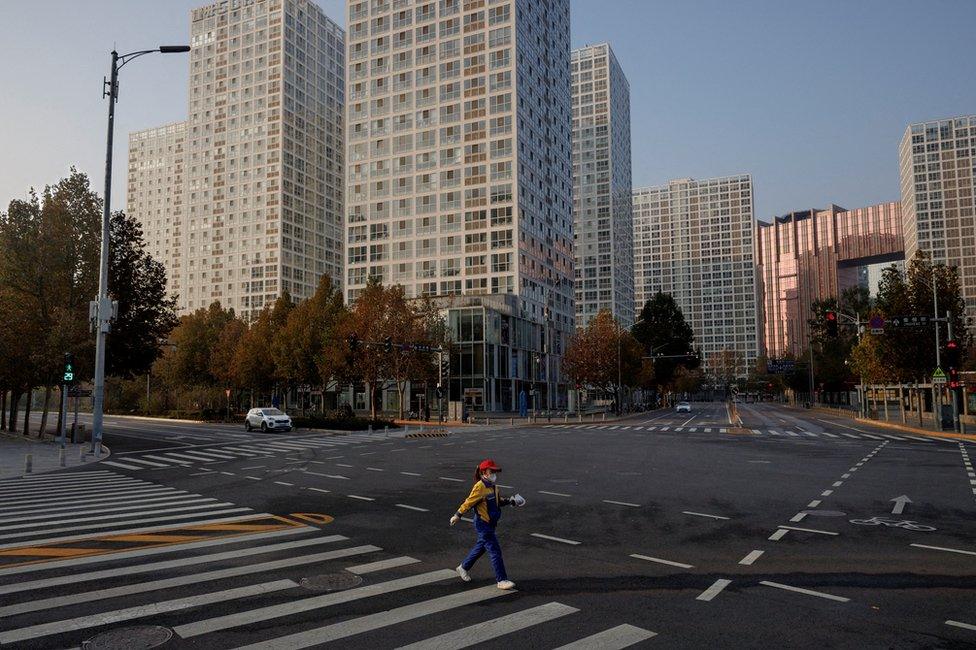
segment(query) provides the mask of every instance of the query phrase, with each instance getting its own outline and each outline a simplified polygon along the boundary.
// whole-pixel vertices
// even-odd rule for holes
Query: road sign
[[[947,379],[945,374],[941,368],[937,368],[933,374],[932,379],[932,384],[942,385],[946,383]]]
[[[90,389],[71,388],[68,392],[68,397],[91,397],[94,392]]]
[[[893,327],[923,327],[931,324],[930,318],[929,316],[909,315],[900,315],[892,318],[889,322]]]
[[[882,334],[884,331],[885,322],[883,317],[879,315],[875,315],[870,318],[869,324],[871,329],[872,334]]]

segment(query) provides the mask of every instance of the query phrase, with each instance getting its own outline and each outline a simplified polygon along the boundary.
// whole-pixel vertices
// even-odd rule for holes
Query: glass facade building
[[[924,251],[933,262],[957,267],[968,316],[976,317],[976,213],[973,208],[976,197],[976,114],[947,119],[911,124],[906,129],[899,148],[902,214],[905,242],[905,257],[909,260],[919,251]]]
[[[672,181],[664,186],[633,190],[635,290],[638,310],[658,291],[672,295],[695,334],[696,343],[701,349],[706,370],[712,356],[725,350],[731,351],[739,358],[743,375],[752,367],[760,349],[760,317],[758,313],[754,243],[753,183],[750,174],[703,180],[683,179]]]
[[[777,218],[771,223],[760,222],[756,237],[756,255],[763,320],[765,353],[769,358],[801,357],[808,347],[809,321],[813,316],[811,309],[812,302],[838,296],[851,286],[869,286],[871,273],[877,274],[877,266],[904,259],[904,244],[900,203],[884,203],[849,211],[832,204],[828,208],[797,211]]]
[[[576,49],[572,53],[573,114],[573,162],[576,325],[584,328],[600,310],[609,310],[624,327],[630,327],[634,319],[633,234],[631,183],[630,86],[608,43]]]

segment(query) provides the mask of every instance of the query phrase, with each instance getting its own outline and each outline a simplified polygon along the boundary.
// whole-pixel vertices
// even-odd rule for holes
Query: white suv
[[[259,428],[263,432],[279,430],[284,431],[290,431],[292,428],[292,422],[289,416],[285,413],[275,408],[257,408],[249,410],[245,420],[245,428],[248,432],[255,428]]]

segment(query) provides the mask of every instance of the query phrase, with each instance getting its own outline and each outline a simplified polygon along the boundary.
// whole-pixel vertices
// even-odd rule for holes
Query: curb
[[[925,436],[940,438],[964,440],[972,442],[976,442],[976,435],[950,432],[938,432],[894,423],[856,417],[852,419],[858,423],[873,425]]]

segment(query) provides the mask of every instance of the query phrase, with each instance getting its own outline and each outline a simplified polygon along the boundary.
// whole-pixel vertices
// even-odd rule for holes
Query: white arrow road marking
[[[904,495],[900,496],[890,500],[896,503],[895,504],[892,510],[892,514],[902,514],[905,506],[908,503],[913,503],[908,496]]]

